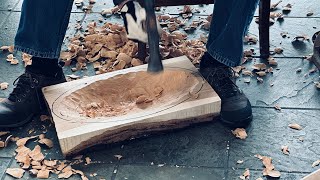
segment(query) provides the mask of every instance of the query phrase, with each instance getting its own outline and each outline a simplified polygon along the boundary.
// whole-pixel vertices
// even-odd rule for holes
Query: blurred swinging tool
[[[146,24],[148,36],[149,52],[150,55],[148,65],[148,71],[151,72],[159,72],[163,71],[163,65],[161,59],[159,47],[159,38],[160,40],[157,24],[157,20],[155,15],[154,4],[155,4],[154,0],[144,0],[144,6],[146,10],[146,16],[147,14],[146,20]]]
[[[159,31],[160,27],[158,25],[156,17],[154,7],[155,9],[155,0],[114,0],[114,4],[117,5],[116,11],[120,11],[124,20],[124,22],[128,35],[129,39],[137,40],[141,42],[149,44],[149,56],[150,54],[148,65],[148,72],[153,72],[155,73],[163,71],[163,66],[160,53],[159,46],[159,39],[160,41]]]
[[[316,33],[315,33],[312,38],[312,39],[314,43],[313,54],[310,60],[313,64],[315,64],[318,69],[320,70],[320,31]]]

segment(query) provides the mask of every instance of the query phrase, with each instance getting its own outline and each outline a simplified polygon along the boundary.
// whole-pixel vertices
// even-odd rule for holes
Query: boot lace
[[[29,93],[36,88],[39,82],[35,77],[32,77],[32,75],[28,73],[24,73],[15,80],[13,84],[16,87],[12,90],[14,91],[10,94],[8,99],[14,102],[21,102],[25,99],[27,98]]]
[[[235,83],[232,79],[233,75],[234,77],[234,72],[231,68],[227,67],[216,67],[211,69],[207,79],[211,85],[213,85],[215,89],[219,95],[226,98],[234,96],[240,93],[242,93],[241,92]]]

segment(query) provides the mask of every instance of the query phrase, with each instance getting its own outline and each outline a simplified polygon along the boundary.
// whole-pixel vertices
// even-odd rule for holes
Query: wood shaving
[[[40,170],[39,170],[37,174],[37,178],[40,179],[48,179],[50,175],[50,170],[44,168]]]
[[[276,110],[281,111],[281,109],[280,105],[276,104],[274,107]]]
[[[283,153],[283,154],[288,155],[290,154],[288,147],[289,146],[282,146],[281,149]]]
[[[253,69],[258,70],[266,70],[267,67],[266,64],[262,63],[256,63],[258,64],[254,64],[252,67]]]
[[[36,145],[34,149],[28,154],[34,161],[42,161],[44,158],[44,156],[41,151],[41,147],[38,145]]]
[[[245,180],[250,178],[250,173],[249,169],[246,169],[242,176],[240,176],[240,179]]]
[[[282,54],[283,53],[283,49],[280,47],[278,47],[274,49],[274,52],[277,54]]]
[[[40,144],[43,144],[47,146],[48,148],[52,148],[53,146],[53,141],[49,139],[45,138],[41,139],[38,141]]]
[[[271,10],[275,10],[277,7],[282,1],[283,0],[278,1],[277,3],[271,4],[270,9]]]
[[[320,160],[317,160],[312,163],[312,167],[315,167],[319,165],[320,164]]]
[[[91,160],[90,157],[86,157],[85,160],[85,161],[87,165],[91,164]]]
[[[268,176],[277,178],[281,176],[281,173],[278,171],[274,170],[275,168],[273,164],[272,163],[272,159],[271,157],[263,156],[262,156],[258,154],[254,156],[261,160],[263,164],[265,167],[264,171],[263,169],[263,174],[264,176]]]
[[[114,155],[114,157],[115,157],[119,160],[124,156],[120,155]]]
[[[247,138],[247,134],[245,129],[243,128],[237,128],[234,130],[232,130],[232,132],[237,138],[242,139],[246,139]]]
[[[20,168],[8,168],[6,171],[6,173],[13,177],[18,178],[19,178],[19,179],[23,177],[25,170],[24,170]]]
[[[37,137],[39,136],[30,136],[32,137],[27,137],[17,140],[16,144],[18,147],[25,146],[25,145],[27,142],[28,141]]]
[[[9,84],[10,83],[4,82],[2,83],[0,83],[0,89],[2,90],[6,90],[8,88]]]
[[[274,59],[276,58],[269,57],[268,60],[268,64],[270,65],[277,66],[278,64],[276,60]]]
[[[255,73],[257,74],[257,75],[261,77],[266,76],[266,72],[264,71],[260,71]]]
[[[290,124],[288,126],[292,129],[298,130],[302,130],[302,128],[299,124],[295,123]]]

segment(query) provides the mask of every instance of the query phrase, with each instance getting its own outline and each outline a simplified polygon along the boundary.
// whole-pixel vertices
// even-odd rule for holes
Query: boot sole
[[[244,128],[248,126],[249,126],[252,121],[253,117],[251,114],[250,116],[249,116],[246,118],[242,120],[235,123],[236,122],[231,122],[226,120],[221,117],[220,118],[221,122],[227,126],[229,127],[236,128]]]
[[[21,126],[31,121],[35,114],[33,114],[31,115],[24,120],[19,122],[19,123],[7,125],[0,125],[0,128],[16,128]]]

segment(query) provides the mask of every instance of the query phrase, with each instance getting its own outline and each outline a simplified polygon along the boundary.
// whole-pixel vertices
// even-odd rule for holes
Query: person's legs
[[[15,39],[15,49],[23,52],[32,55],[32,65],[27,66],[24,74],[21,75],[17,80],[13,91],[8,98],[0,102],[0,128],[9,127],[15,127],[20,126],[31,120],[34,115],[39,113],[45,106],[41,88],[50,85],[66,82],[62,69],[58,64],[58,60],[62,43],[64,38],[69,21],[70,13],[72,8],[73,0],[24,0],[22,10],[19,27]]]
[[[233,76],[233,72],[230,67],[239,65],[241,61],[243,52],[243,37],[253,17],[258,1],[259,0],[216,0],[215,3],[213,20],[210,28],[210,32],[207,47],[207,51],[200,61],[200,73],[203,75],[220,97],[222,101],[221,108],[221,119],[223,123],[233,127],[246,127],[252,120],[252,111],[250,102],[240,89],[236,85]]]
[[[207,50],[210,55],[217,60],[222,63],[228,66],[234,67],[239,65],[241,61],[243,53],[243,38],[251,22],[259,0],[216,0],[213,19],[210,29],[209,39],[207,45]],[[225,13],[222,12],[225,11]]]

